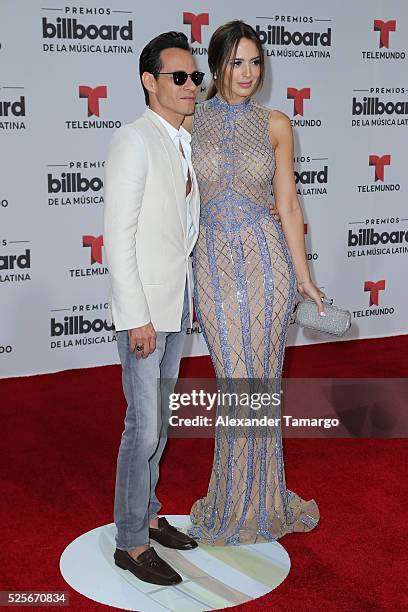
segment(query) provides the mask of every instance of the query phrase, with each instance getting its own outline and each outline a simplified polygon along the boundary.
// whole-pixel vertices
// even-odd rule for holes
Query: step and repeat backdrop
[[[315,281],[335,303],[352,311],[352,327],[344,340],[406,334],[406,278],[408,230],[406,150],[408,130],[408,5],[401,0],[320,1],[282,0],[226,3],[170,0],[91,2],[0,0],[0,18],[0,376],[6,377],[117,363],[115,335],[109,316],[109,278],[103,246],[104,162],[113,130],[137,118],[145,108],[138,76],[138,56],[146,42],[162,31],[179,30],[188,35],[199,69],[204,70],[208,86],[207,46],[212,32],[224,22],[239,17],[254,26],[262,40],[267,65],[267,81],[258,99],[266,106],[284,111],[292,121],[295,140],[295,179],[305,218],[305,235],[308,257]],[[186,335],[185,356],[208,353],[197,322]],[[304,332],[291,325],[288,344],[305,344],[329,341],[331,337]]]

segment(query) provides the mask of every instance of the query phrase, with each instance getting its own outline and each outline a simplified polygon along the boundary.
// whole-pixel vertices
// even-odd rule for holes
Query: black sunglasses
[[[190,74],[184,71],[177,71],[173,72],[157,72],[153,74],[156,76],[161,74],[164,75],[173,75],[173,80],[176,85],[181,86],[185,84],[189,76],[194,84],[194,85],[198,86],[202,83],[205,73],[199,71],[195,71]]]

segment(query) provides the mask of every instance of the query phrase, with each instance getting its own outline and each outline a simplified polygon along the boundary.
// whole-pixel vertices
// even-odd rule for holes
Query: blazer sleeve
[[[116,131],[110,144],[108,156],[105,167],[104,245],[110,276],[112,291],[112,316],[117,331],[135,328],[147,324],[151,319],[148,305],[139,274],[136,250],[136,237],[139,216],[142,205],[147,169],[147,155],[143,141],[136,129],[124,125]]]

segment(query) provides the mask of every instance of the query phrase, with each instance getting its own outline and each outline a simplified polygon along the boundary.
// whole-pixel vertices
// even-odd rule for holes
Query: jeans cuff
[[[124,537],[118,533],[116,537],[116,548],[126,551],[132,550],[146,544],[149,545],[149,536],[147,531],[146,535],[140,533],[134,536],[130,536],[128,535]]]

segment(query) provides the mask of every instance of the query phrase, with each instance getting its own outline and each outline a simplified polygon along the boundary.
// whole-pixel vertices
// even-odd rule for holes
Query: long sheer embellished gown
[[[276,165],[274,151],[268,136],[269,110],[248,99],[241,103],[231,105],[216,96],[197,106],[194,118],[192,141],[193,164],[197,175],[201,197],[200,233],[193,257],[195,280],[195,304],[198,321],[203,330],[216,373],[219,388],[233,390],[238,386],[242,391],[242,380],[248,381],[248,392],[268,388],[270,393],[280,389],[282,367],[287,331],[296,291],[296,281],[292,261],[280,226],[270,213],[271,185]],[[191,526],[188,533],[203,543],[218,545],[249,543],[275,540],[287,533],[312,530],[319,522],[319,511],[315,500],[305,501],[286,488],[285,480],[280,417],[280,406],[270,406],[254,412],[251,408],[246,411],[246,416],[266,416],[276,418],[273,427],[216,427],[215,449],[212,472],[206,497],[195,502],[191,510]],[[227,412],[219,406],[218,415]],[[236,414],[239,407],[227,409]]]

